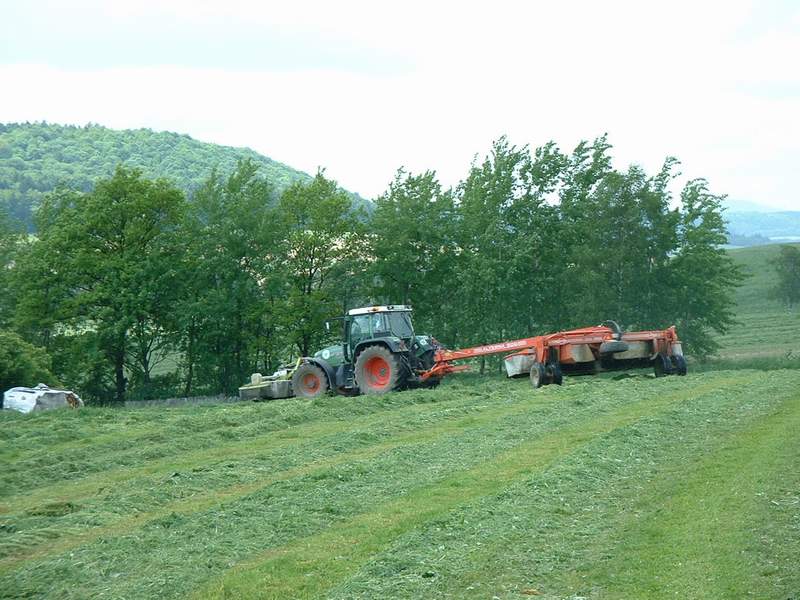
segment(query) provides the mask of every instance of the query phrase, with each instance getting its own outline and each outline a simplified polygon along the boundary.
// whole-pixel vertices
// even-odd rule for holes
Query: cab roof
[[[385,305],[383,306],[375,306],[352,309],[348,311],[348,315],[352,316],[355,315],[359,315],[375,313],[390,312],[412,312],[412,307],[405,305]]]

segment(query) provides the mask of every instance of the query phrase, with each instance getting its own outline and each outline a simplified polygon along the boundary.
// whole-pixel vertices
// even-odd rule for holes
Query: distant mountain
[[[723,205],[729,212],[765,212],[767,213],[780,212],[781,209],[760,203],[747,200],[740,200],[727,198],[723,201]]]
[[[756,245],[760,243],[772,243],[782,241],[800,241],[800,211],[784,211],[767,213],[751,211],[738,212],[734,211],[726,211],[724,215],[728,225],[729,237],[731,245]],[[744,243],[740,240],[750,238],[756,243]]]
[[[43,195],[61,184],[84,191],[90,190],[97,179],[110,176],[118,163],[141,168],[148,177],[167,177],[189,192],[204,181],[215,167],[223,173],[231,172],[239,159],[249,158],[259,165],[261,173],[280,189],[296,181],[309,181],[311,176],[246,148],[238,148],[197,141],[189,136],[168,132],[156,132],[149,129],[115,130],[93,124],[81,127],[39,123],[0,124],[0,205],[5,205],[13,217],[30,226],[32,210],[37,206]],[[358,204],[367,203],[357,195],[353,195]]]

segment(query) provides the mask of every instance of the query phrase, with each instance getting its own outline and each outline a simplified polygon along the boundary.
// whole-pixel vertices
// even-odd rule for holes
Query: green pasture
[[[452,378],[437,389],[394,393],[378,399],[330,397],[319,400],[131,410],[93,408],[30,415],[2,414],[0,426],[0,596],[11,598],[545,598],[791,598],[800,591],[800,442],[800,378],[795,370],[711,372],[656,379],[646,372],[628,378],[569,378],[564,386],[532,390],[527,381],[468,375]]]
[[[788,368],[800,368],[800,307],[788,308],[770,295],[770,290],[776,285],[777,276],[770,261],[778,255],[780,244],[730,250],[730,255],[742,268],[747,278],[735,292],[736,306],[735,311],[738,324],[726,334],[718,338],[721,348],[716,359],[711,362],[718,367],[728,368],[749,367],[761,369]]]

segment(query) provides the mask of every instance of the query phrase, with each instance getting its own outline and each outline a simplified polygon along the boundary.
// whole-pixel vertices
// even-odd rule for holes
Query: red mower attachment
[[[627,332],[623,333],[615,322],[608,321],[602,325],[560,332],[516,340],[456,350],[441,349],[436,352],[433,367],[420,374],[420,379],[439,378],[451,373],[466,370],[468,366],[454,365],[453,361],[515,351],[505,357],[506,372],[510,378],[528,375],[534,388],[553,383],[560,385],[564,374],[593,374],[599,372],[652,366],[657,377],[672,374],[687,375],[687,366],[674,326],[664,330]]]

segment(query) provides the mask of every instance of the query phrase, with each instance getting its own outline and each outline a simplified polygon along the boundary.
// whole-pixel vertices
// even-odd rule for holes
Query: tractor
[[[420,375],[432,368],[439,345],[433,337],[426,335],[415,335],[411,317],[411,308],[404,305],[390,305],[351,309],[345,316],[333,321],[342,323],[342,342],[322,349],[310,357],[302,359],[290,377],[294,395],[304,397],[315,397],[330,391],[351,395],[361,394],[381,394],[394,390],[420,386],[435,387],[439,382],[439,378],[433,377],[421,379]],[[326,325],[329,331],[333,322],[328,321]]]
[[[349,395],[376,394],[415,387],[435,387],[443,377],[469,368],[454,362],[495,354],[506,354],[504,361],[508,377],[529,376],[533,388],[562,383],[563,373],[578,374],[652,366],[656,375],[687,375],[687,364],[674,326],[664,330],[624,332],[613,320],[594,326],[456,350],[445,349],[430,335],[415,335],[411,318],[411,307],[403,305],[388,305],[353,309],[337,320],[342,324],[342,342],[322,349],[310,357],[306,357],[266,378],[257,373],[252,376],[251,383],[239,389],[241,399],[284,398],[294,396],[313,398],[329,392]],[[330,332],[331,321],[325,324]]]

